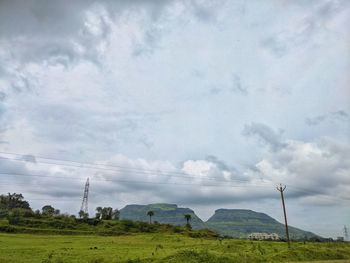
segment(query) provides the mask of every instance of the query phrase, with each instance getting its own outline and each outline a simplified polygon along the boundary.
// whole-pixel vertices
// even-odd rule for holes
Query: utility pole
[[[344,233],[344,239],[345,241],[349,241],[348,230],[345,224],[343,229]]]
[[[277,185],[277,189],[281,194],[282,203],[284,215],[285,223],[286,236],[288,244],[289,249],[290,247],[290,242],[288,226],[287,219],[285,204],[284,199],[284,195],[283,193],[286,188],[286,185],[282,186],[282,185],[281,183],[278,187]]]

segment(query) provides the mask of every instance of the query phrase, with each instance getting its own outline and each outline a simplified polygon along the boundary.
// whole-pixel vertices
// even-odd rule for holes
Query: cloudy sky
[[[193,208],[204,221],[218,208],[245,208],[267,213],[282,222],[283,218],[277,183],[287,184],[285,194],[290,224],[326,236],[341,236],[343,224],[350,224],[350,31],[350,2],[346,0],[268,0],[264,1],[228,0],[205,1],[195,0],[61,1],[29,0],[0,0],[0,193],[21,191],[35,209],[49,203],[65,212],[76,213],[80,208],[85,180],[90,177],[90,214],[98,204],[120,208],[131,203],[169,202]]]

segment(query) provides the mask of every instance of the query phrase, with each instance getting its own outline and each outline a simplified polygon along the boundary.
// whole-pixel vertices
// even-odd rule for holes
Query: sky
[[[285,192],[288,220],[291,225],[328,237],[341,236],[344,224],[350,226],[350,64],[350,2],[346,0],[231,0],[165,0],[91,1],[0,0],[0,193],[21,192],[35,210],[49,203],[63,212],[74,213],[79,212],[86,178],[90,178],[89,213],[93,214],[96,206],[111,206],[119,209],[128,204],[172,203],[191,208],[205,221],[219,208],[244,208],[266,213],[283,222],[280,194],[275,187],[281,183],[287,186]]]

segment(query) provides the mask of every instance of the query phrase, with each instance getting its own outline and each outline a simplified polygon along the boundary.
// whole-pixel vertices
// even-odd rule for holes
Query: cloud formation
[[[268,146],[273,150],[278,150],[286,146],[286,145],[282,140],[283,129],[278,131],[279,132],[275,132],[273,129],[266,125],[261,123],[251,123],[253,124],[245,125],[243,132],[243,135],[248,136],[256,136],[259,140],[262,143]]]
[[[31,198],[36,208],[43,204],[39,199],[52,200],[63,210],[75,212],[86,177],[91,176],[93,205],[105,202],[118,206],[128,203],[170,201],[198,207],[207,216],[213,209],[225,206],[254,208],[257,199],[261,208],[277,216],[275,183],[287,183],[291,211],[296,215],[300,209],[312,210],[310,222],[331,208],[340,215],[334,225],[345,219],[343,201],[347,200],[349,167],[346,157],[349,149],[349,41],[350,5],[346,0],[294,1],[246,1],[168,0],[95,1],[89,0],[44,2],[39,0],[17,1],[0,1],[0,151],[23,154],[18,161],[0,160],[0,172],[45,175],[45,177],[1,175],[2,191],[21,191]],[[128,168],[111,170],[83,167],[66,166],[67,162],[43,164],[39,156],[97,164],[117,165]],[[193,176],[184,179],[183,173]]]
[[[350,115],[345,111],[343,110],[337,110],[339,111],[335,111],[328,114],[325,114],[310,118],[306,118],[305,121],[307,125],[314,126],[318,125],[322,123],[327,120],[330,121],[339,121],[346,122],[348,123],[350,119]]]

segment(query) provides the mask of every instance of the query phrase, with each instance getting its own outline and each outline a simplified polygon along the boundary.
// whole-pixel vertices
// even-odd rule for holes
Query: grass
[[[293,243],[291,249],[287,248],[284,242],[271,242],[223,239],[193,238],[178,234],[152,233],[135,234],[118,236],[93,236],[87,235],[83,236],[15,234],[4,234],[0,235],[0,263],[30,263],[34,262],[43,263],[79,262],[98,263],[127,262],[131,263],[142,262],[167,262],[174,263],[215,262],[220,263],[241,262],[294,262],[320,260],[343,260],[341,261],[327,261],[330,262],[350,262],[350,243]]]

